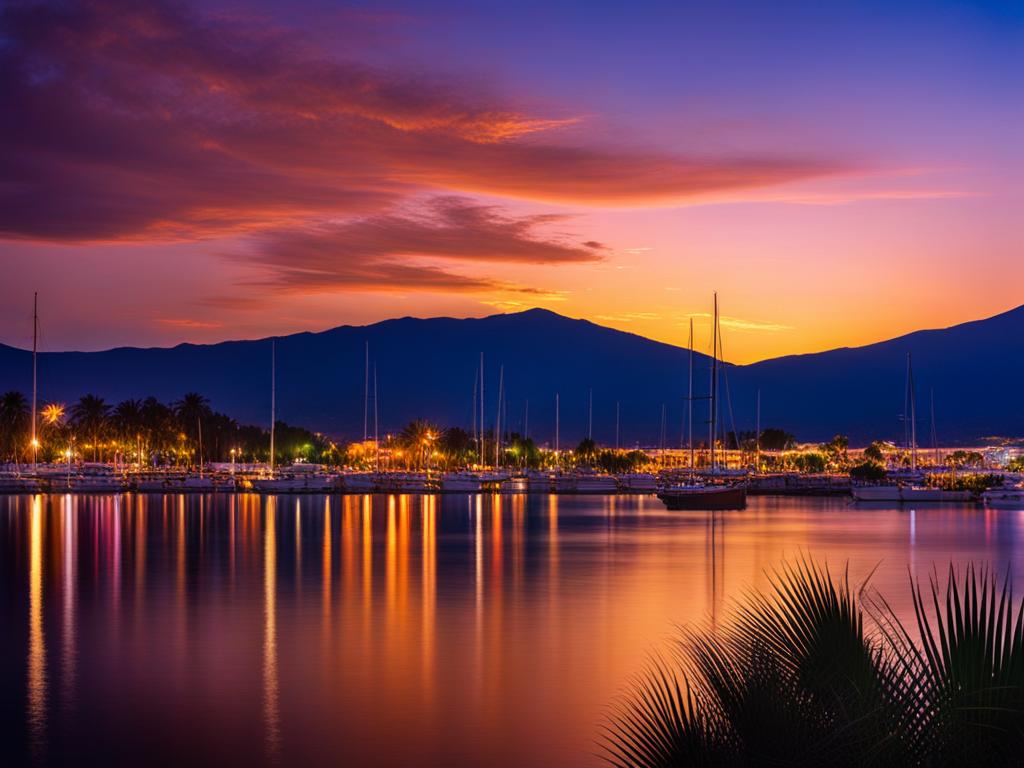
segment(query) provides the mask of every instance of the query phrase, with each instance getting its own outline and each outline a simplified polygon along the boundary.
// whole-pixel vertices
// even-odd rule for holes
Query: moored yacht
[[[483,479],[480,474],[472,472],[454,472],[443,474],[440,479],[440,491],[448,493],[452,492],[473,493],[477,493],[481,491],[483,487]]]
[[[667,509],[675,511],[688,510],[706,510],[711,511],[744,509],[746,505],[746,486],[737,484],[712,484],[687,483],[666,486],[658,492],[657,496],[666,505]]]
[[[735,483],[700,483],[692,475],[695,464],[692,455],[692,435],[690,439],[691,461],[691,476],[690,481],[665,485],[657,495],[669,510],[706,510],[710,511],[742,509],[746,507],[747,488],[745,484]],[[709,404],[709,435],[710,467],[712,476],[724,474],[716,464],[715,445],[718,436],[717,424],[718,394],[718,364],[720,328],[717,295],[715,293],[713,305],[712,340],[712,361]],[[691,367],[689,404],[692,414],[692,366],[693,338],[691,325],[690,345]]]
[[[952,490],[926,486],[889,484],[873,486],[852,486],[851,492],[855,501],[877,503],[960,503],[972,501],[972,492],[965,490]]]
[[[1018,487],[1000,488],[991,489],[986,491],[982,494],[982,500],[986,507],[993,509],[1003,509],[1024,511],[1024,486],[1016,486]]]
[[[657,489],[657,481],[654,475],[649,473],[627,473],[616,476],[621,490],[626,493],[654,493]]]
[[[378,489],[380,485],[380,476],[378,473],[366,472],[349,472],[341,476],[342,489],[346,492],[351,493],[371,493]]]

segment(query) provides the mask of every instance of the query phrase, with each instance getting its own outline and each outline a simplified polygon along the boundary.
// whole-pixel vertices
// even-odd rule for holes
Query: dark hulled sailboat
[[[746,484],[706,483],[697,482],[693,476],[692,457],[691,459],[691,477],[688,483],[669,485],[661,489],[657,495],[669,510],[700,510],[704,511],[742,509],[746,506]],[[719,320],[717,298],[715,293],[713,316],[713,347],[710,401],[710,465],[712,481],[716,471],[715,450],[717,405]],[[691,375],[691,390],[689,399],[692,407],[692,372]],[[691,333],[691,361],[692,359],[692,331]],[[691,457],[692,455],[692,428],[691,430]]]

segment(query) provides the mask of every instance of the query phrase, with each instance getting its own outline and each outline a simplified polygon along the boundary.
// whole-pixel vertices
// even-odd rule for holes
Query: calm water
[[[296,497],[150,496],[0,496],[0,695],[5,763],[254,764],[377,766],[444,765],[593,765],[597,728],[609,703],[676,623],[717,619],[744,586],[765,586],[764,570],[804,550],[839,567],[848,560],[855,580],[868,573],[899,611],[907,611],[907,568],[926,574],[934,563],[986,561],[1024,573],[1024,514],[955,507],[927,510],[857,509],[840,500],[758,498],[746,512],[718,514],[714,527],[703,513],[666,513],[655,498],[571,497]]]

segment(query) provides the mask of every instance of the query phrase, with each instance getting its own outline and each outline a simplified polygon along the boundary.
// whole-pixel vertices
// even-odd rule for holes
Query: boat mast
[[[480,394],[479,411],[479,423],[480,437],[478,447],[481,466],[485,463],[485,449],[484,440],[485,436],[484,415],[484,353],[480,352],[480,359],[479,369],[480,379],[480,385],[479,390]]]
[[[529,401],[528,398],[525,402],[524,422],[523,439],[524,442],[529,439]]]
[[[937,440],[937,434],[935,418],[934,397],[934,390],[933,387],[930,391],[930,405],[931,427],[931,437],[936,467],[940,464],[940,453]]]
[[[713,475],[715,471],[715,449],[717,405],[718,364],[718,313],[717,292],[714,292],[713,325],[712,331],[713,339],[712,373],[711,378],[711,407],[710,430],[711,437],[710,444],[710,467]]]
[[[617,400],[616,405],[616,419],[615,442],[615,446],[616,450],[620,450],[620,404]]]
[[[31,444],[33,459],[33,468],[36,468],[38,451],[37,426],[37,357],[38,335],[38,316],[37,311],[38,293],[35,291],[33,303],[33,383],[31,410]]]
[[[559,432],[560,410],[560,406],[559,393],[556,392],[556,407],[555,442],[555,448],[556,458],[559,451],[559,439],[560,437]]]
[[[501,427],[502,419],[503,375],[503,364],[499,368],[499,383],[495,435],[494,464],[497,469],[500,463]]]
[[[916,409],[911,353],[907,353],[907,377],[909,394],[910,412],[910,423],[911,437],[910,441],[911,453],[911,465],[912,471],[916,471],[917,467],[916,419]]]
[[[271,475],[273,475],[275,459],[275,436],[276,414],[276,340],[272,338],[271,385],[272,383],[271,400],[271,419],[269,467]]]
[[[364,444],[368,439],[368,412],[369,390],[369,346],[368,339],[365,343],[364,381],[364,429],[363,438]]]
[[[688,409],[687,413],[688,435],[689,462],[692,477],[695,467],[693,441],[693,320],[691,316],[689,323],[689,364],[688,387]]]
[[[593,399],[593,392],[592,388],[589,389],[588,412],[588,440],[592,440],[592,421]]]
[[[756,409],[755,432],[755,471],[760,472],[760,423],[761,401],[760,389],[758,388],[756,398]]]
[[[377,367],[374,363],[373,370],[373,381],[374,403],[373,416],[374,414],[374,432],[375,454],[375,462],[376,470],[379,474],[380,468],[379,433],[379,421],[377,371]]]

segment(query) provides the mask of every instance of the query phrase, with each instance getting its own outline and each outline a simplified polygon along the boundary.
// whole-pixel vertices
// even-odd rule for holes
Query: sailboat
[[[668,485],[658,493],[658,497],[669,510],[723,510],[744,509],[746,505],[746,486],[742,484],[701,483],[695,480],[691,458],[691,476],[688,482]],[[715,476],[717,467],[715,457],[715,440],[717,436],[717,404],[719,320],[717,292],[714,297],[712,333],[713,337],[710,400],[709,438],[711,474]],[[692,408],[692,374],[689,400]],[[692,357],[692,333],[690,344]]]
[[[851,490],[854,500],[860,502],[916,503],[965,502],[972,500],[972,492],[965,490],[955,490],[916,484],[913,479],[918,479],[916,419],[916,399],[911,354],[907,352],[907,386],[905,400],[909,410],[909,418],[907,435],[911,461],[910,476],[913,481],[909,484],[892,483],[881,485],[853,486]],[[933,430],[934,434],[934,407],[932,412]]]

